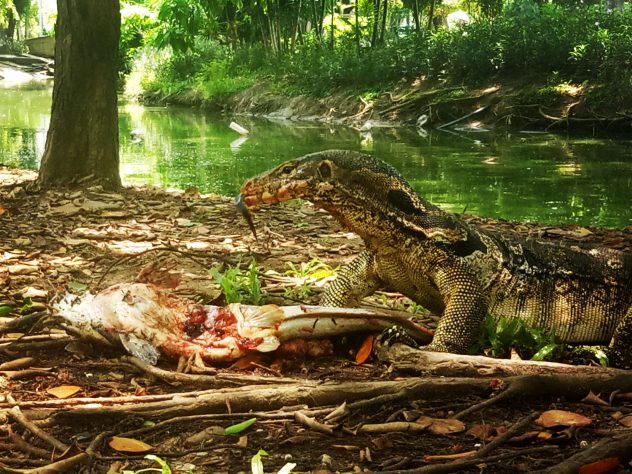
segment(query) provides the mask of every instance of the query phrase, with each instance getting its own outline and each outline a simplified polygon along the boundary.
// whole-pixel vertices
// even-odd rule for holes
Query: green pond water
[[[196,186],[203,192],[234,195],[244,180],[281,162],[307,153],[330,148],[353,149],[373,154],[395,166],[425,198],[447,210],[512,220],[620,227],[632,225],[632,136],[615,138],[571,137],[549,134],[519,132],[504,134],[430,131],[427,136],[420,136],[414,128],[372,128],[370,136],[344,126],[220,116],[193,109],[145,107],[132,104],[120,104],[121,173],[124,183],[181,188]],[[0,163],[27,168],[37,169],[43,151],[50,114],[51,89],[29,87],[0,89]],[[248,138],[239,143],[239,136],[228,127],[232,119],[251,131]],[[131,136],[134,129],[142,131],[141,138]]]

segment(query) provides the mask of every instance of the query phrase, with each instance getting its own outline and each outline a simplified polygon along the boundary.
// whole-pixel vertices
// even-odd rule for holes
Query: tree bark
[[[415,31],[418,32],[420,31],[420,26],[419,7],[418,0],[414,0],[413,3],[413,16],[415,27]]]
[[[380,36],[380,44],[384,44],[384,42],[386,31],[387,26],[388,6],[388,0],[384,0],[382,22]]]
[[[55,61],[56,66],[51,120],[39,174],[40,185],[44,188],[61,186],[89,180],[111,190],[120,187],[117,91],[118,44],[120,32],[120,8],[118,0],[57,0],[58,14],[56,32]]]

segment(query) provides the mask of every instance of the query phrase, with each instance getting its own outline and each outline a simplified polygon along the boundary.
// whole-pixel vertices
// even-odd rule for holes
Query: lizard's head
[[[411,216],[419,216],[435,211],[436,207],[420,198],[411,187],[392,166],[379,160],[372,156],[353,151],[337,150],[328,150],[307,155],[297,159],[288,161],[267,172],[246,181],[241,188],[241,193],[237,201],[238,207],[253,229],[247,208],[261,204],[271,204],[296,198],[306,199],[328,211],[349,228],[361,234],[363,229],[374,229],[378,226],[382,227],[389,220],[401,223],[403,214]]]
[[[307,155],[301,158],[285,162],[270,171],[246,181],[241,188],[241,197],[246,206],[250,207],[259,204],[270,204],[296,198],[303,198],[328,209],[340,205],[358,204],[365,201],[373,206],[378,202],[409,206],[422,205],[418,197],[409,185],[393,167],[369,155],[347,150],[328,150]]]

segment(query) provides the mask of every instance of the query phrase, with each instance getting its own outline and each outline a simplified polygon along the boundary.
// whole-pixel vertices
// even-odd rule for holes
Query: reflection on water
[[[120,106],[121,172],[124,183],[184,188],[196,185],[201,191],[234,195],[244,180],[281,162],[307,153],[330,148],[364,150],[392,163],[424,197],[447,210],[515,220],[621,227],[632,224],[632,141],[619,139],[571,138],[546,134],[522,133],[495,135],[488,133],[455,134],[435,131],[421,137],[413,128],[376,128],[364,133],[342,126],[224,117],[184,108],[149,108],[129,104]],[[35,169],[42,155],[49,118],[50,90],[0,90],[0,162]],[[251,133],[242,138],[228,127],[232,118]]]

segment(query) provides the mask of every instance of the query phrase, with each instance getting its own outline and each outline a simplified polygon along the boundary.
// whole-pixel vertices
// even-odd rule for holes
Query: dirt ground
[[[89,344],[65,329],[50,309],[65,291],[97,291],[115,283],[132,282],[151,265],[162,267],[180,282],[174,291],[183,297],[221,305],[221,295],[208,271],[215,266],[257,264],[267,302],[280,304],[317,303],[320,287],[305,280],[309,271],[289,273],[291,261],[296,269],[315,259],[334,268],[359,253],[363,242],[340,227],[330,216],[305,204],[295,203],[263,209],[254,216],[259,238],[255,240],[228,197],[202,196],[193,188],[182,193],[149,188],[125,188],[118,193],[106,193],[94,186],[74,191],[42,193],[33,184],[34,172],[0,169],[0,472],[78,472],[111,473],[160,466],[145,456],[148,452],[167,462],[173,472],[213,473],[260,472],[250,462],[260,449],[269,454],[261,457],[265,472],[276,472],[293,462],[292,472],[384,472],[395,473],[440,472],[631,472],[632,440],[632,377],[627,371],[600,368],[569,374],[552,368],[550,375],[517,374],[505,376],[469,361],[450,366],[449,376],[429,375],[422,366],[404,372],[394,364],[373,359],[358,365],[353,358],[365,337],[336,340],[332,356],[308,358],[275,354],[204,370],[173,360],[161,360],[155,369],[124,354]],[[555,239],[587,241],[627,250],[632,249],[632,228],[616,231],[468,219],[478,223]],[[383,293],[365,303],[369,305],[405,311],[412,305],[398,294]],[[430,327],[437,321],[432,315],[421,315],[420,321]],[[257,420],[250,427],[225,429],[253,418]]]

